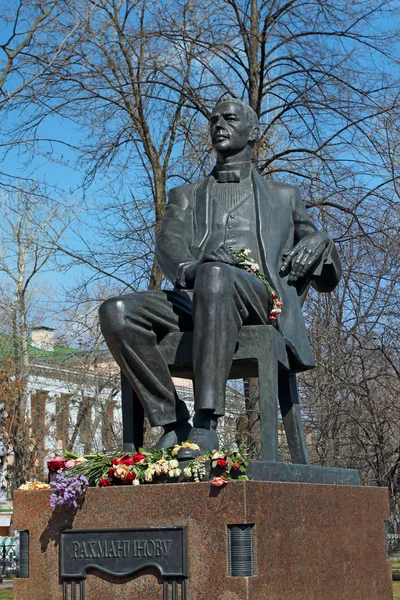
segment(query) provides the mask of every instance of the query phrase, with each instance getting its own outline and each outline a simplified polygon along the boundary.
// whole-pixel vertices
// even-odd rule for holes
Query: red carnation
[[[112,468],[108,471],[108,477],[112,478],[114,475],[116,469],[114,467]]]
[[[136,473],[133,471],[128,473],[127,473],[123,480],[124,483],[127,484],[131,484],[136,477]]]
[[[47,460],[47,465],[50,472],[56,472],[65,467],[66,460],[64,458],[57,456],[53,456],[48,462]]]
[[[138,463],[146,459],[146,457],[145,455],[141,453],[136,453],[138,454],[133,455],[132,459],[134,462],[134,464]]]
[[[123,458],[125,459],[121,459],[119,464],[123,464],[133,466],[135,463],[133,458]]]
[[[221,487],[227,484],[228,482],[227,478],[223,476],[219,477],[215,477],[211,480],[211,484],[216,487]]]
[[[222,458],[217,460],[217,464],[219,467],[223,467],[223,468],[227,467],[227,463],[228,464],[226,459],[222,459]]]
[[[112,457],[111,461],[110,461],[112,465],[119,465],[121,462],[121,460],[113,458]]]
[[[100,479],[99,483],[99,487],[105,487],[110,486],[112,485],[112,481],[109,479]]]

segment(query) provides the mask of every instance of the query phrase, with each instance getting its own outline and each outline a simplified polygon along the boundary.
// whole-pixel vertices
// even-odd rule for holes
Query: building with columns
[[[37,470],[47,476],[47,461],[49,457],[68,448],[79,454],[95,451],[118,451],[122,446],[122,425],[119,369],[108,350],[83,351],[55,344],[54,330],[47,327],[35,327],[31,331],[28,347],[27,412],[31,420],[31,433],[39,445]],[[228,392],[227,413],[220,423],[219,431],[222,446],[234,443],[237,419],[244,408],[244,401],[241,394],[233,389]],[[175,378],[175,384],[180,397],[186,401],[192,414],[194,409],[192,380]],[[11,500],[11,489],[6,490],[6,472],[14,460],[10,451],[4,459],[4,468],[0,470],[0,488],[3,487],[3,496],[0,500],[6,510],[5,499]],[[13,340],[11,336],[0,334],[0,357],[12,356],[11,347]],[[3,533],[8,526],[3,521],[11,518],[9,513],[0,519]],[[155,431],[150,443],[156,440],[160,433]]]

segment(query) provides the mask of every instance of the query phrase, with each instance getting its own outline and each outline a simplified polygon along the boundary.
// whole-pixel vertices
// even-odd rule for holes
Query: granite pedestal
[[[68,510],[50,511],[48,491],[15,492],[15,529],[29,530],[29,577],[14,581],[14,600],[63,600],[63,590],[59,568],[60,533],[65,530],[121,529],[126,528],[185,527],[187,532],[187,567],[186,596],[190,600],[392,600],[391,569],[385,555],[384,520],[388,518],[387,490],[355,486],[253,481],[238,481],[221,488],[211,487],[208,482],[88,489],[82,508],[74,513]],[[166,590],[158,573],[148,569],[146,573],[122,579],[100,573],[88,575],[85,584],[85,600],[162,600],[168,591],[168,598],[182,599],[181,589]],[[228,525],[253,524],[254,575],[249,577],[230,576],[228,561]],[[75,597],[80,600],[79,586]]]

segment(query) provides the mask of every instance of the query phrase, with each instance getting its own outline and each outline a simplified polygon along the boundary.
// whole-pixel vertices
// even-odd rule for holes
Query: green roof
[[[82,353],[82,351],[80,350],[65,346],[54,345],[54,350],[52,351],[38,348],[32,345],[31,341],[28,339],[28,354],[30,359],[42,360],[51,359],[55,360],[65,358],[72,357]],[[12,358],[14,355],[14,337],[10,334],[0,333],[0,358],[4,359],[7,358]],[[20,340],[18,340],[19,348],[21,344]]]

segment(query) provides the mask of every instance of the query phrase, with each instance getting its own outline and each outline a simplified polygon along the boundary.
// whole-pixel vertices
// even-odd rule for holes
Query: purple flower
[[[51,486],[55,491],[50,497],[50,505],[53,509],[57,506],[69,505],[77,508],[79,501],[85,492],[89,484],[88,480],[84,475],[80,474],[76,476],[66,476],[62,473],[57,473],[55,482],[51,482]]]

